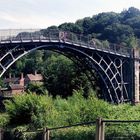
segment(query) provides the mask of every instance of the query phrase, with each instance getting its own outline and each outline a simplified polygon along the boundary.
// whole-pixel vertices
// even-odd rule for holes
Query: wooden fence
[[[110,124],[114,123],[112,124],[116,123],[114,124],[119,123],[140,123],[140,120],[103,120],[102,118],[98,118],[96,121],[83,123],[76,124],[68,126],[64,126],[52,128],[44,128],[42,131],[42,140],[50,140],[50,132],[53,130],[57,130],[61,129],[70,128],[78,126],[91,125],[97,124],[96,125],[96,136],[95,140],[105,140],[105,124]],[[4,130],[2,129],[0,129],[0,140],[4,140],[3,139]]]

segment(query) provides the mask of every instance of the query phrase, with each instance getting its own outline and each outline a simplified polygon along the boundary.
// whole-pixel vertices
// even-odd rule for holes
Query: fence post
[[[100,139],[101,133],[101,118],[97,118],[99,119],[96,119],[96,140],[102,140]]]
[[[101,140],[105,140],[105,121],[104,123],[101,119]]]
[[[43,131],[42,140],[47,140],[46,137],[46,128],[44,128]]]
[[[104,140],[104,125],[105,125],[101,118],[98,118],[96,121],[96,140]]]
[[[47,140],[50,140],[50,130],[47,129]]]
[[[0,127],[0,140],[3,140],[3,131]]]

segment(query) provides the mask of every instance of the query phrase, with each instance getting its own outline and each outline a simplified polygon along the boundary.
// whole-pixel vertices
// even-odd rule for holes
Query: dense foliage
[[[9,114],[10,122],[9,120],[10,125],[26,125],[31,123],[31,125],[29,126],[36,127],[42,127],[46,124],[47,120],[46,119],[48,115],[48,113],[52,113],[47,111],[51,110],[50,111],[54,110],[51,108],[53,107],[51,98],[48,97],[44,98],[43,96],[39,96],[35,94],[23,94],[25,95],[16,96],[13,102],[9,100],[5,102],[7,113]]]
[[[62,95],[62,97],[67,97],[67,95],[72,95],[73,88],[74,89],[79,89],[82,87],[86,93],[90,87],[90,83],[88,80],[88,79],[84,73],[80,71],[78,67],[69,59],[61,55],[56,55],[58,56],[53,55],[47,59],[44,64],[44,68],[43,72],[44,78],[44,82],[49,92],[50,93],[55,96],[58,95]]]
[[[79,92],[75,91],[74,92],[73,96],[69,97],[66,99],[62,99],[62,98],[58,96],[54,99],[50,96],[46,95],[38,95],[30,93],[31,94],[25,94],[17,96],[15,96],[13,101],[9,100],[5,102],[6,110],[9,116],[10,120],[9,124],[12,125],[29,125],[29,126],[37,128],[45,126],[51,127],[63,125],[69,125],[80,122],[85,122],[94,120],[98,117],[100,116],[106,118],[108,118],[110,112],[109,112],[108,108],[109,104],[94,97],[94,93],[90,93],[92,94],[87,98],[84,98],[83,95],[84,93],[82,89]]]
[[[73,96],[66,98],[68,99],[63,99],[58,96],[54,99],[47,95],[36,95],[35,93],[31,94],[24,94],[21,96],[15,96],[13,101],[9,101],[5,102],[6,107],[7,111],[6,114],[2,115],[0,119],[3,121],[0,124],[1,128],[5,126],[11,128],[11,126],[14,128],[12,132],[16,130],[21,131],[26,131],[37,129],[41,127],[49,127],[47,128],[62,126],[70,125],[82,122],[86,122],[95,121],[99,116],[105,119],[120,120],[139,120],[140,116],[140,105],[132,106],[129,104],[113,105],[98,99],[94,96],[94,92],[91,93],[88,98],[85,98],[81,95],[84,93],[82,89],[81,91],[74,91]],[[66,129],[61,129],[57,131],[51,131],[52,139],[62,139],[69,140],[76,139],[80,140],[87,139],[95,137],[95,125],[87,126],[82,126]],[[140,129],[140,125],[135,123],[129,124],[121,124],[116,125],[110,124],[112,125],[106,125],[105,129],[106,131],[106,136],[108,139],[114,137],[126,137],[129,139],[130,137],[139,138]],[[28,139],[32,139],[32,134],[24,132]],[[33,137],[35,137],[35,134],[33,134]]]

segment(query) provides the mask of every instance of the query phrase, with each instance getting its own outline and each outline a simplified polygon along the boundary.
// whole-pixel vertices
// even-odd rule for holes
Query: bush
[[[1,114],[0,115],[0,128],[2,128],[6,127],[9,121],[9,118],[7,114],[3,113]]]
[[[46,119],[48,114],[52,112],[51,111],[53,107],[52,98],[47,96],[39,96],[35,94],[22,94],[24,95],[16,96],[15,95],[14,100],[13,102],[9,101],[6,101],[5,104],[7,112],[10,118],[10,124],[17,125],[30,124],[30,127],[36,127],[34,128],[42,127],[46,126],[47,119]]]
[[[10,125],[16,125],[16,129],[18,125],[25,125],[27,126],[26,130],[31,129],[36,129],[40,127],[47,127],[49,128],[63,126],[77,124],[75,123],[94,121],[99,117],[102,117],[103,119],[116,120],[139,120],[140,116],[140,105],[134,106],[127,104],[113,105],[98,99],[95,97],[95,93],[90,93],[88,97],[86,98],[83,97],[84,92],[81,88],[81,90],[73,92],[73,96],[66,98],[68,99],[63,99],[60,97],[53,98],[47,95],[43,95],[29,94],[24,94],[20,96],[15,96],[13,102],[9,101],[5,103],[7,111],[10,121]],[[81,126],[83,127],[77,127],[69,129],[64,129],[57,131],[51,131],[52,140],[59,139],[66,140],[77,139],[79,140],[88,139],[89,137],[94,138],[95,126],[89,127]],[[117,137],[122,137],[126,138],[131,136],[138,139],[140,138],[140,124],[129,123],[129,124],[107,125],[105,126],[106,134],[106,138],[109,139]],[[8,122],[8,118],[5,114],[0,116],[0,123],[1,127],[6,126]],[[34,139],[37,135],[34,133],[24,133],[28,139]]]
[[[71,128],[56,130],[58,131],[52,131],[51,136],[51,140],[91,140],[95,139],[95,127],[93,126],[80,126],[78,127]]]
[[[38,132],[36,131],[32,132],[28,132],[27,127],[25,126],[19,126],[15,128],[13,128],[13,129],[9,131],[5,131],[4,134],[4,140],[41,140],[42,138],[42,132]]]
[[[41,83],[29,83],[27,89],[27,93],[35,92],[37,95],[44,95],[48,93],[43,84]]]
[[[49,114],[52,115],[47,119],[50,119],[51,125],[52,127],[56,126],[71,125],[76,123],[93,121],[96,120],[97,117],[109,118],[110,114],[110,104],[98,99],[94,96],[95,94],[96,93],[92,93],[86,98],[83,97],[84,92],[81,88],[81,90],[73,92],[73,96],[66,98],[68,99],[63,99],[58,96],[54,101],[54,106],[55,110],[53,110],[53,114]]]

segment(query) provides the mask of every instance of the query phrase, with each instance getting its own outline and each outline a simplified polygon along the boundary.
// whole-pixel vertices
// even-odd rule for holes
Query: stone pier
[[[139,71],[140,73],[139,66],[139,49],[137,48],[135,48],[133,52],[134,59],[133,63],[134,61],[133,66],[134,64],[134,72],[133,70],[134,74],[133,77],[134,75],[134,92],[133,90],[134,93],[134,97],[133,95],[135,105],[137,102],[138,104],[140,99],[139,96]]]

